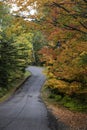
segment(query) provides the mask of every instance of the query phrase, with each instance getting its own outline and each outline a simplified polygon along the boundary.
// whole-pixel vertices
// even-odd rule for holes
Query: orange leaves
[[[32,30],[41,30],[45,36],[46,36],[49,43],[49,44],[41,49],[38,54],[41,55],[41,62],[42,62],[46,63],[47,69],[48,82],[47,85],[54,88],[58,88],[59,91],[64,91],[68,93],[75,92],[79,90],[80,89],[83,82],[84,80],[84,85],[87,80],[86,74],[87,70],[86,64],[87,63],[81,65],[82,61],[84,63],[85,61],[84,57],[84,53],[86,53],[87,49],[87,43],[86,45],[87,39],[87,23],[86,14],[87,4],[84,3],[84,1],[78,0],[73,1],[69,0],[62,0],[64,1],[58,0],[36,0],[38,1],[32,0],[27,0],[26,2],[23,0],[19,0],[19,2],[15,1],[20,6],[22,6],[22,9],[25,10],[27,6],[31,6],[35,8],[37,11],[35,15],[34,15],[30,17],[36,20],[28,22],[27,28],[31,29]],[[59,40],[61,43],[61,47],[57,47],[56,45]],[[82,79],[80,78],[81,76],[82,74]]]
[[[50,48],[47,46],[46,46],[40,50],[39,53],[40,54],[44,55],[43,56],[43,60],[47,62],[47,64],[49,64],[53,62],[53,61],[56,57],[55,51],[51,48]]]
[[[65,30],[60,28],[57,28],[53,30],[52,31],[49,37],[48,36],[48,40],[51,40],[55,42],[53,43],[57,43],[60,39],[61,41],[65,36],[66,31]]]
[[[85,82],[87,78],[86,73],[87,70],[85,65],[84,65],[81,67],[79,63],[82,55],[83,56],[86,53],[87,47],[85,44],[85,42],[81,42],[81,44],[78,40],[74,39],[69,42],[69,40],[66,44],[62,43],[64,44],[59,48],[55,48],[54,50],[54,46],[48,47],[46,47],[42,49],[40,54],[43,54],[43,58],[46,63],[48,69],[47,71],[47,75],[48,79],[47,86],[53,88],[53,89],[55,88],[64,93],[68,94],[77,93],[80,89],[81,91],[82,84],[83,86],[82,82]]]

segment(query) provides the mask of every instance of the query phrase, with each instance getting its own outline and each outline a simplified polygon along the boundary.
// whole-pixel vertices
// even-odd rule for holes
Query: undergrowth
[[[8,96],[16,90],[25,79],[31,75],[32,74],[28,71],[26,71],[22,77],[16,79],[10,84],[8,88],[6,88],[0,87],[0,101],[3,101],[5,99],[2,97],[8,98]]]
[[[49,97],[49,98],[53,100],[57,103],[71,110],[76,111],[83,112],[87,112],[87,101],[83,101],[78,99],[79,98],[73,97],[68,96],[70,95],[64,95],[62,96],[61,94],[57,94],[50,92]]]

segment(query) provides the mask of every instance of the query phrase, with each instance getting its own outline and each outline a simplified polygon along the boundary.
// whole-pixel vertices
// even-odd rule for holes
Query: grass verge
[[[0,91],[0,95],[1,95],[0,99],[0,103],[5,101],[6,100],[19,88],[26,80],[30,75],[31,77],[31,72],[27,71],[26,71],[24,75],[24,76],[19,79],[17,79],[13,82],[11,86],[8,90],[4,88],[4,89]]]

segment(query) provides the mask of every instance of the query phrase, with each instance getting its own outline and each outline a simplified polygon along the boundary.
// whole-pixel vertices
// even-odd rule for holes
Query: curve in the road
[[[51,130],[48,125],[49,124],[47,114],[47,110],[45,106],[40,97],[40,91],[43,84],[45,80],[45,76],[42,73],[42,68],[36,67],[29,67],[28,70],[32,72],[32,75],[21,87],[9,100],[5,102],[0,104],[0,130]]]

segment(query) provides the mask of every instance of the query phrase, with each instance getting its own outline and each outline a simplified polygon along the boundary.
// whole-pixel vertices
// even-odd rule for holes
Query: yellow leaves
[[[57,80],[57,86],[55,86],[59,89],[63,90],[67,89],[68,85],[69,84],[65,82],[60,80]]]
[[[13,27],[12,32],[18,32],[16,31],[21,32],[22,28],[22,26],[18,25],[14,26],[13,24]]]
[[[20,64],[25,63],[25,60],[23,59],[18,59],[17,61],[21,62],[20,63]]]
[[[31,62],[32,50],[32,42],[31,44],[33,35],[32,33],[25,33],[21,34],[21,35],[16,37],[15,40],[15,45],[19,51],[18,51],[20,56],[21,54],[23,58],[23,60],[26,62],[24,63],[28,63]],[[20,60],[20,59],[19,58],[19,60]]]
[[[85,51],[84,51],[79,55],[82,56],[87,54],[87,52]]]
[[[81,83],[77,82],[76,83],[75,81],[71,83],[70,86],[70,91],[69,89],[70,92],[68,93],[75,93],[81,89]]]
[[[24,33],[19,36],[15,38],[17,39],[15,39],[18,45],[18,43],[21,44],[25,44],[23,45],[27,44],[31,49],[32,47],[31,43],[33,35],[32,33]]]
[[[59,80],[55,78],[53,78],[49,79],[46,83],[46,86],[52,89],[56,89],[61,92],[64,93],[68,94],[69,95],[73,94],[71,93],[76,93],[81,90],[81,83],[79,82],[73,81],[75,82],[70,83],[60,80]]]
[[[47,86],[53,89],[58,89],[58,91],[71,95],[73,93],[77,93],[80,89],[81,91],[82,83],[80,82],[86,81],[87,77],[85,76],[87,71],[87,69],[83,63],[83,67],[79,66],[79,61],[83,56],[84,64],[87,61],[86,58],[87,53],[86,52],[87,48],[85,44],[86,43],[81,42],[80,44],[76,39],[76,42],[75,39],[70,42],[68,42],[63,46],[59,49],[56,49],[55,53],[56,57],[56,61],[53,55],[55,54],[51,51],[53,53],[48,53],[50,54],[44,57],[48,57],[47,64],[48,62],[47,66],[48,64],[47,70],[48,68],[47,73],[48,79]],[[48,52],[50,52],[49,49],[48,47]],[[80,78],[82,75],[82,79]],[[65,79],[64,81],[61,79]],[[63,49],[62,47],[63,47],[65,48]],[[70,84],[69,82],[70,80]],[[65,82],[66,81],[68,82]]]
[[[47,44],[51,47],[55,47],[55,45],[53,41],[51,41]]]
[[[10,38],[12,34],[11,35],[11,30],[6,30],[6,35],[9,39]]]
[[[14,26],[11,22],[11,25],[6,28],[5,31],[6,36],[9,40],[12,36],[13,37],[20,35],[22,31],[23,30],[21,25],[19,25],[19,23],[14,24]]]
[[[53,61],[52,57],[49,57],[49,64],[52,64],[50,65],[54,64],[54,59]]]
[[[53,73],[51,71],[49,74],[48,72],[48,77],[51,78],[55,77]]]
[[[33,19],[37,19],[37,22],[30,21],[26,22],[27,28],[32,29],[38,29],[44,32],[47,37],[48,41],[49,39],[49,44],[40,51],[39,52],[40,56],[42,54],[41,60],[42,62],[46,62],[47,67],[47,71],[46,73],[48,77],[48,86],[52,87],[53,88],[58,88],[58,90],[63,91],[67,93],[69,93],[77,91],[80,89],[81,84],[77,83],[78,82],[73,82],[70,84],[60,80],[58,80],[58,78],[72,81],[73,80],[77,80],[78,74],[80,77],[80,74],[85,75],[86,71],[86,67],[84,65],[79,67],[79,62],[81,58],[83,58],[83,62],[85,62],[85,58],[84,55],[86,55],[87,47],[86,41],[82,39],[87,39],[86,36],[82,37],[82,32],[79,30],[87,32],[84,28],[86,25],[86,21],[85,17],[81,16],[85,10],[87,8],[83,8],[84,5],[79,2],[79,12],[74,9],[78,9],[77,5],[74,2],[67,0],[61,2],[61,0],[36,0],[38,1],[32,0],[27,0],[25,3],[25,0],[19,0],[18,2],[16,1],[18,5],[18,6],[22,6],[20,11],[27,10],[26,7],[32,5],[32,8],[37,9],[37,10],[36,14],[32,16]],[[27,54],[29,54],[33,53],[30,50],[32,47],[31,43],[32,39],[32,34],[24,33],[15,39],[16,44],[19,45],[20,50],[22,45],[26,48],[29,49]],[[22,32],[22,27],[19,22],[13,26],[12,30],[8,30],[7,34],[8,38],[11,34],[11,32],[19,34]],[[48,5],[45,9],[43,5],[49,4],[52,2],[56,2],[56,6],[55,4],[51,9]],[[59,48],[56,47],[56,43],[61,40],[61,47]],[[81,20],[82,22],[84,26],[81,26]],[[58,4],[60,4],[58,9]],[[85,74],[84,72],[83,74],[84,70],[85,68]],[[38,23],[38,26],[35,24]],[[65,8],[61,8],[61,6],[63,7]],[[81,9],[80,8],[81,5]]]
[[[55,78],[52,78],[48,80],[46,84],[49,88],[55,89],[55,88],[63,92],[66,92],[67,91],[69,87],[69,83],[67,83],[61,80],[59,80]]]

